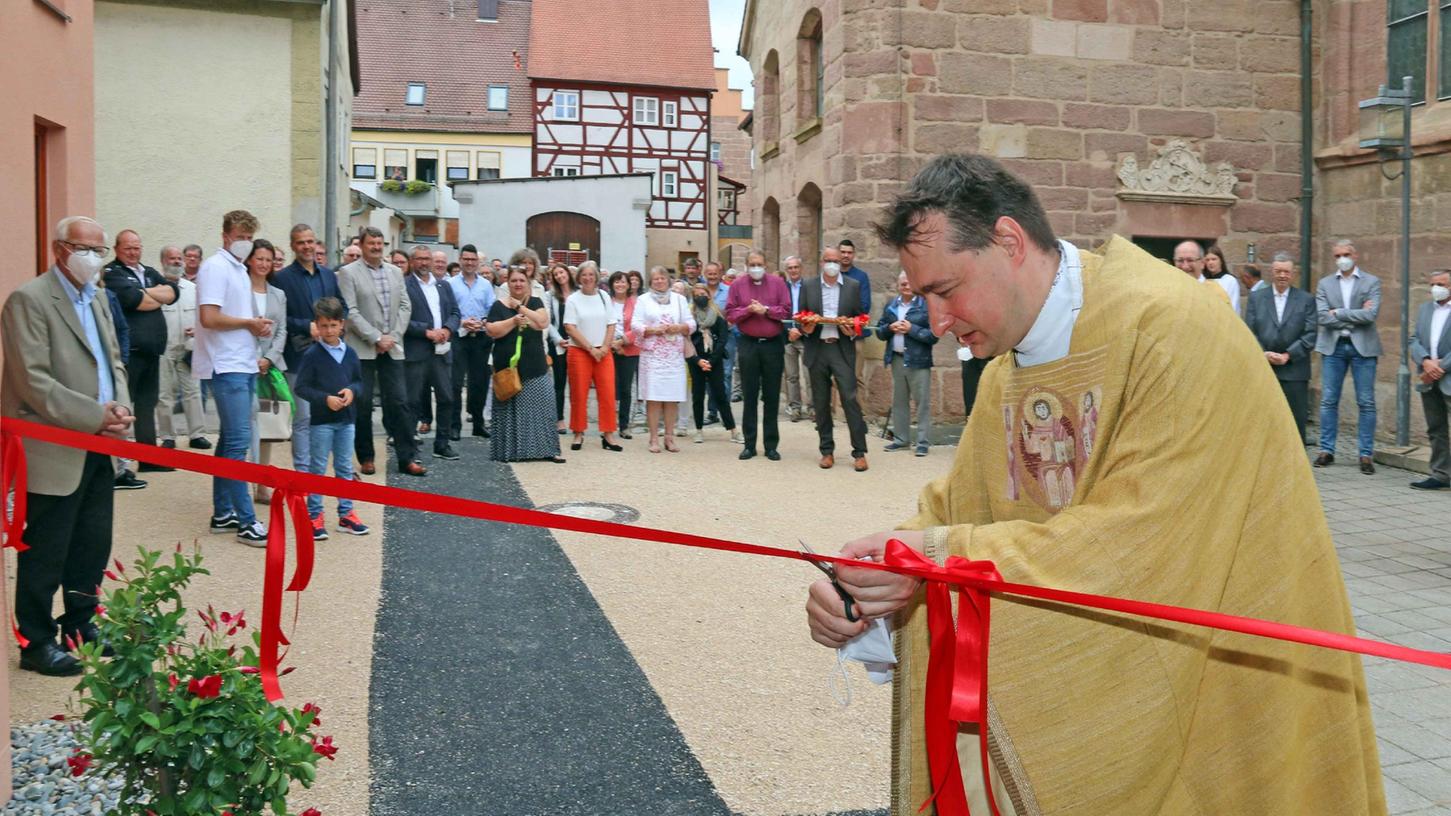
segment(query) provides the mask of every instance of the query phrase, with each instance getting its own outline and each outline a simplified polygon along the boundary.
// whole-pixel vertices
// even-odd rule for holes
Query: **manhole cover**
[[[635,509],[626,505],[591,502],[567,502],[537,507],[540,511],[580,518],[626,524],[636,522],[641,514]]]

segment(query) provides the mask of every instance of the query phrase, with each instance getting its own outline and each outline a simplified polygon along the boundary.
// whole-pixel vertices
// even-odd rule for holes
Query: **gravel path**
[[[66,761],[78,746],[71,722],[44,720],[33,724],[14,725],[11,729],[13,796],[0,813],[7,816],[101,816],[112,811],[119,802],[120,776],[109,780],[88,774],[74,778]]]

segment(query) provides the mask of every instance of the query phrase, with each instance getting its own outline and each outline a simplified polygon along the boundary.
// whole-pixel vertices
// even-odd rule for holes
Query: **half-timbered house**
[[[533,0],[528,70],[533,100],[533,175],[538,176],[583,176],[652,173],[652,197],[647,210],[648,263],[677,268],[689,257],[710,258],[715,223],[716,169],[711,160],[711,99],[715,86],[707,0],[613,0],[604,14],[598,0]],[[560,201],[560,211],[568,211],[568,201]]]

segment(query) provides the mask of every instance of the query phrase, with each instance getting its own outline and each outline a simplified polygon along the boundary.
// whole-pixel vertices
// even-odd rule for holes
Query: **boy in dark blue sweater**
[[[294,387],[295,396],[308,401],[311,410],[310,435],[310,473],[325,476],[329,454],[332,455],[334,477],[351,480],[355,419],[355,398],[362,388],[362,368],[357,354],[342,342],[345,310],[339,298],[323,297],[316,302],[314,310],[318,341],[306,350],[299,360]],[[338,530],[356,535],[365,535],[370,531],[353,512],[351,499],[338,498]],[[323,501],[320,495],[310,494],[307,501],[316,540],[327,540],[328,534],[323,519]]]

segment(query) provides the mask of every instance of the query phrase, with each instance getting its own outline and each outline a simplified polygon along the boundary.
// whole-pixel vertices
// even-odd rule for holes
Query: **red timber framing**
[[[647,228],[706,229],[710,188],[709,161],[711,91],[670,88],[534,80],[533,175],[603,175],[648,172],[654,174],[654,195],[647,217]]]

